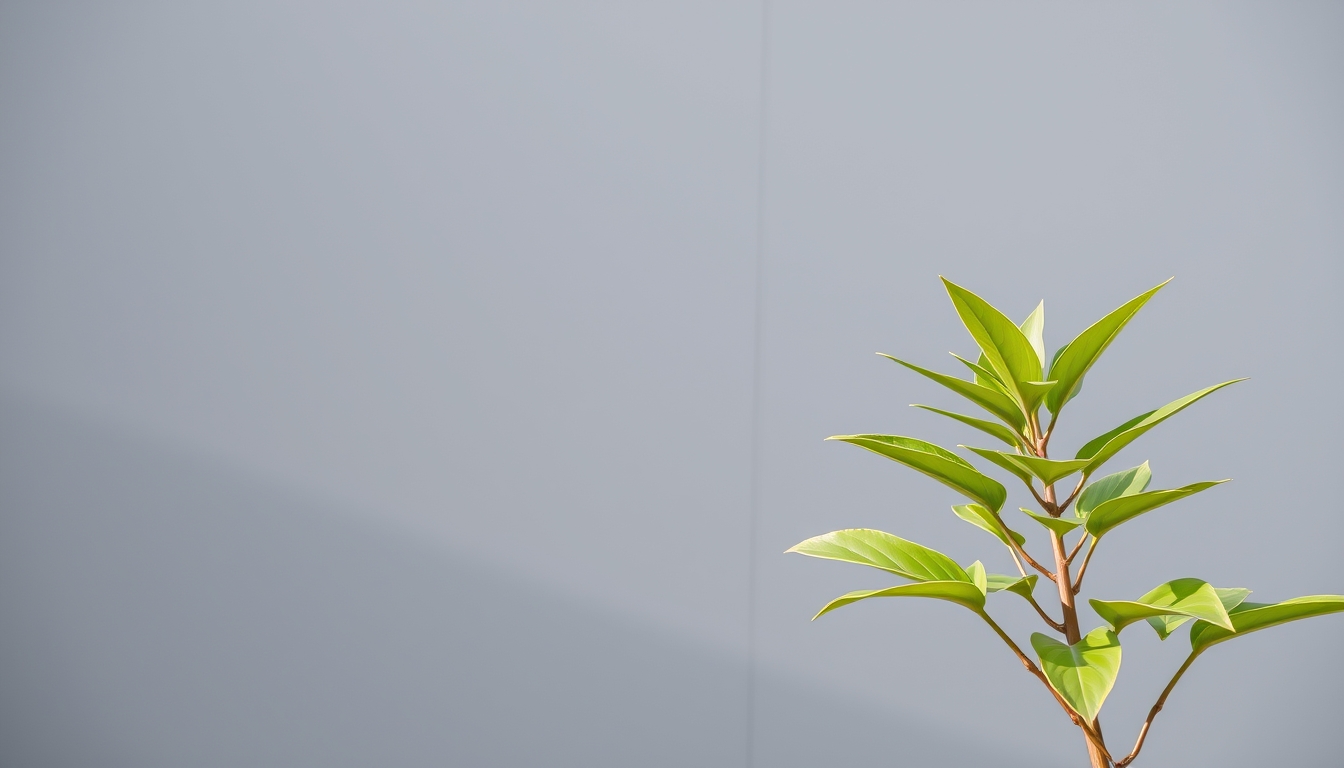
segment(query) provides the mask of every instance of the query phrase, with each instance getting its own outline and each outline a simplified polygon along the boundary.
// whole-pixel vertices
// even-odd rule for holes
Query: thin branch
[[[1018,554],[1037,570],[1052,581],[1056,581],[1055,575],[1032,558],[1016,540],[998,513],[992,513],[995,520],[999,525],[1005,540],[1010,543],[1010,551],[1014,553],[1014,559],[1024,577],[1026,574],[1017,558]]]
[[[1115,763],[1116,768],[1123,768],[1131,763],[1138,755],[1144,743],[1148,732],[1155,717],[1162,709],[1166,700],[1184,673],[1191,665],[1198,654],[1193,652],[1178,670],[1160,696],[1142,725],[1133,751],[1125,758]]]
[[[1039,679],[1048,689],[1073,722],[1081,728],[1089,738],[1093,740],[1108,760],[1113,761],[1102,740],[1099,733],[1094,730],[1084,717],[1071,707],[1055,689],[1041,670],[1027,657],[1016,643],[992,619],[988,614],[979,610],[978,613],[991,627],[1010,648],[1028,671]]]
[[[1068,556],[1066,562],[1071,565],[1076,556],[1088,538],[1088,535],[1085,531]]]
[[[1049,441],[1052,435],[1058,415],[1056,411],[1052,415],[1049,423],[1041,440],[1040,446],[1043,452],[1046,450]]]
[[[1073,490],[1063,503],[1059,505],[1059,510],[1061,514],[1065,511],[1078,495],[1089,476],[1083,474]]]
[[[1021,576],[1025,578],[1027,574],[1026,573],[1022,563],[1016,552],[1016,548],[1010,546],[1009,549],[1010,553]]]
[[[1027,599],[1040,616],[1051,628],[1060,633],[1065,633],[1065,624],[1054,621],[1043,609],[1032,596],[1028,595]]]
[[[1083,563],[1080,569],[1076,580],[1072,588],[1074,595],[1079,594],[1085,573],[1095,550],[1098,539],[1094,536],[1092,539]]]
[[[1054,510],[1054,504],[1045,499],[1039,494],[1031,483],[1027,483],[1028,488],[1042,509],[1053,516],[1058,516]]]

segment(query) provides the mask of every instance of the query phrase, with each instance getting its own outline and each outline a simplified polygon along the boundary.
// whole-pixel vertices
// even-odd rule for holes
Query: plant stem
[[[1183,675],[1197,657],[1198,653],[1192,653],[1178,670],[1160,696],[1142,725],[1133,751],[1125,758],[1115,763],[1116,768],[1122,768],[1130,764],[1138,755],[1144,743],[1148,732],[1155,717],[1162,709],[1167,698]]]
[[[1082,565],[1079,570],[1076,582],[1073,584],[1072,591],[1075,595],[1080,591],[1084,576],[1093,554],[1098,540],[1093,537]]]

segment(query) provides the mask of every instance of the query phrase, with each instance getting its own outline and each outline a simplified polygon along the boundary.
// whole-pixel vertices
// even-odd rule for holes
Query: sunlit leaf
[[[1098,615],[1118,633],[1127,625],[1141,620],[1169,616],[1200,619],[1230,630],[1232,625],[1222,601],[1213,587],[1203,580],[1184,578],[1162,584],[1134,601],[1103,601],[1094,599],[1089,601]]]
[[[1023,441],[1015,435],[1011,429],[999,423],[967,416],[921,404],[915,404],[911,406],[946,416],[986,433],[1012,446],[1021,445]]]
[[[1151,479],[1151,472],[1147,462],[1139,466],[1103,477],[1087,485],[1079,496],[1074,508],[1076,516],[1087,517],[1099,504],[1113,499],[1136,494],[1145,491]]]
[[[972,583],[985,595],[988,591],[987,575],[982,562],[978,560],[967,566],[965,570]]]
[[[910,579],[920,581],[941,580],[970,581],[970,577],[956,562],[937,551],[882,531],[867,529],[845,529],[810,538],[785,551],[821,558],[867,565]]]
[[[982,505],[973,504],[971,505],[960,505],[951,507],[955,514],[962,519],[992,534],[1008,548],[1013,549],[1004,533],[1006,529],[1019,546],[1025,544],[1025,537],[1002,524],[997,515]]]
[[[997,390],[1012,398],[1012,393],[1003,382],[999,379],[998,374],[990,369],[988,360],[982,353],[977,362],[972,362],[954,353],[950,353],[956,359],[970,369],[973,375],[973,382]]]
[[[1030,599],[1039,578],[1035,573],[1025,576],[1015,576],[999,574],[987,574],[987,591],[991,593],[1005,591],[1020,595],[1025,598]]]
[[[1030,342],[1021,329],[1001,312],[975,294],[943,278],[943,282],[959,316],[990,363],[990,367],[1010,390],[1016,392],[1023,403],[1028,402],[1018,385],[1026,382],[1042,381],[1042,364]]]
[[[1262,629],[1301,619],[1344,611],[1344,595],[1315,595],[1296,598],[1273,604],[1267,604],[1244,602],[1229,612],[1234,632],[1203,621],[1196,621],[1192,627],[1190,637],[1193,653],[1198,654],[1212,645]]]
[[[1031,635],[1031,642],[1041,661],[1041,669],[1057,692],[1080,714],[1089,722],[1095,719],[1114,684],[1121,662],[1121,648],[1117,635],[1108,629],[1099,627],[1071,646],[1039,633]]]
[[[1085,524],[1088,532],[1099,538],[1115,527],[1143,513],[1202,491],[1228,480],[1195,483],[1175,489],[1150,491],[1112,499],[1097,506],[1088,516]]]
[[[1082,521],[1076,518],[1061,517],[1057,518],[1025,508],[1018,508],[1024,513],[1048,529],[1055,532],[1062,537],[1082,525]]]
[[[1044,301],[1041,301],[1033,311],[1019,327],[1030,343],[1043,367],[1046,361],[1045,345],[1043,337],[1044,321]]]
[[[1194,617],[1174,614],[1166,614],[1146,619],[1157,633],[1160,639],[1164,640],[1177,628]],[[1231,611],[1244,601],[1252,590],[1241,588],[1214,588],[1214,592],[1218,597],[1225,611]]]
[[[1158,409],[1136,417],[1085,444],[1077,453],[1076,458],[1090,460],[1084,472],[1090,474],[1131,442],[1163,421],[1211,393],[1229,385],[1246,379],[1237,379],[1215,385],[1183,397]]]
[[[984,610],[985,594],[974,584],[962,581],[928,581],[901,585],[883,589],[851,592],[833,600],[821,609],[813,618],[817,618],[840,607],[865,599],[877,597],[924,597],[945,600],[962,605],[980,614]]]
[[[1002,420],[1010,426],[1020,431],[1025,428],[1027,421],[1018,403],[1010,396],[999,390],[920,367],[886,354],[879,354],[940,384],[970,400]]]
[[[1057,356],[1050,369],[1050,378],[1060,382],[1046,399],[1046,407],[1053,413],[1058,413],[1062,407],[1074,394],[1078,383],[1132,317],[1169,280],[1133,299],[1116,309],[1088,328],[1067,344]]]
[[[1024,480],[1033,477],[1041,480],[1044,485],[1050,485],[1063,478],[1080,470],[1087,465],[1088,459],[1055,460],[967,446],[962,446],[1010,471]]]
[[[862,434],[834,436],[826,439],[837,440],[854,444],[906,465],[937,480],[995,511],[999,510],[1006,498],[1006,489],[995,480],[981,473],[963,459],[948,451],[932,444],[912,438],[889,435]]]

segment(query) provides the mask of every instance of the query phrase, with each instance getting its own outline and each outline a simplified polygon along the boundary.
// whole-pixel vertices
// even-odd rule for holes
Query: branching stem
[[[1078,594],[1081,589],[1082,582],[1089,563],[1095,550],[1098,539],[1093,537],[1082,565],[1079,570],[1076,582],[1072,585],[1072,591],[1074,595]]]
[[[1178,670],[1163,691],[1142,725],[1133,751],[1126,757],[1115,763],[1116,768],[1123,768],[1131,763],[1138,755],[1144,743],[1148,732],[1156,716],[1162,709],[1166,700],[1187,669],[1191,666],[1198,654],[1193,652]]]

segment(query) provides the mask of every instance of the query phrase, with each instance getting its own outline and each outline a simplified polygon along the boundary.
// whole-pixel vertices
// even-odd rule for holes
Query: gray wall
[[[887,583],[878,575],[779,553],[802,538],[840,527],[877,526],[1002,571],[1012,566],[995,544],[948,513],[950,491],[824,435],[883,430],[957,445],[975,435],[904,404],[951,400],[873,353],[879,349],[952,371],[946,350],[971,351],[935,278],[945,273],[1019,316],[1044,297],[1053,348],[1121,301],[1176,274],[1090,376],[1056,443],[1067,450],[1124,419],[1218,380],[1250,375],[1125,451],[1130,465],[1150,458],[1158,487],[1231,476],[1237,480],[1112,535],[1088,579],[1093,593],[1122,599],[1181,575],[1254,588],[1259,599],[1344,590],[1338,494],[1341,252],[1344,245],[1344,7],[1336,3],[702,3],[132,4],[3,3],[0,12],[0,750],[4,766],[546,766],[1079,765],[1083,745],[1050,700],[970,614],[943,603],[861,605],[808,624],[815,608],[842,591]],[[1337,617],[1230,642],[1198,662],[1157,723],[1143,759],[1154,766],[1336,766],[1335,725],[1344,713]],[[1119,750],[1182,655],[1135,629],[1105,723]]]

